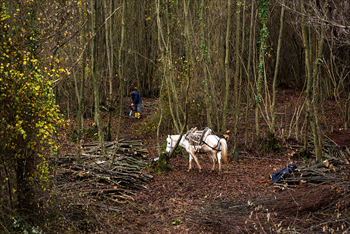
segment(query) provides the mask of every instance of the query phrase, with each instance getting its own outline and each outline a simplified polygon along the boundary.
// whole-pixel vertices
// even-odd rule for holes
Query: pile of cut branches
[[[122,140],[118,142],[116,151],[114,148],[116,147],[114,142],[106,142],[106,156],[102,157],[100,153],[100,147],[99,143],[94,143],[83,145],[83,152],[81,156],[81,164],[76,161],[76,155],[68,154],[64,157],[56,158],[56,178],[59,190],[63,193],[74,193],[83,198],[88,197],[94,201],[103,199],[116,203],[125,203],[129,199],[133,200],[134,191],[143,187],[142,185],[154,177],[141,170],[147,166],[146,157],[147,150],[143,149],[141,141],[126,141]],[[116,157],[111,165],[111,159],[114,152]]]
[[[306,183],[312,183],[316,184],[326,182],[333,182],[340,181],[346,179],[349,174],[350,170],[350,165],[349,161],[350,157],[350,151],[348,147],[339,147],[336,143],[329,139],[324,139],[323,146],[325,160],[317,163],[314,161],[310,161],[310,165],[306,166],[300,167],[294,170],[288,177],[281,181],[281,183],[284,183],[284,186],[289,185],[301,184]],[[299,146],[289,146],[291,149],[298,150]],[[309,149],[312,154],[312,144],[309,144]]]
[[[186,214],[186,221],[190,224],[200,227],[213,232],[244,233],[348,233],[350,230],[350,199],[349,195],[350,184],[346,181],[341,181],[336,183],[318,184],[314,186],[301,186],[296,189],[292,189],[288,187],[284,190],[269,197],[237,201],[220,201],[189,210]]]

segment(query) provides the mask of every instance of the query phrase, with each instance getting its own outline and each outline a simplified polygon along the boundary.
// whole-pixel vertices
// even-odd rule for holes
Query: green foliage
[[[159,121],[160,117],[160,109],[156,107],[156,112],[148,118],[141,122],[135,123],[134,128],[134,132],[132,132],[136,135],[143,136],[148,136],[156,134]],[[165,105],[164,110],[162,123],[160,127],[160,132],[168,132],[172,131],[172,125],[169,108],[168,107],[165,102],[164,107]]]
[[[274,133],[268,132],[268,139],[264,141],[265,143],[260,145],[260,146],[262,149],[259,154],[261,155],[268,152],[282,152],[282,146],[278,144],[277,143],[277,139],[275,137]]]
[[[137,135],[151,135],[155,133],[156,133],[159,119],[159,115],[157,113],[153,115],[148,119],[147,119],[144,121],[136,124],[135,127],[134,134]]]
[[[93,138],[94,141],[97,141],[99,138],[98,134],[98,130],[97,125],[94,124],[94,125],[86,129],[84,129],[84,136],[87,138]],[[72,142],[76,143],[77,137],[77,131],[72,127],[70,131]],[[107,137],[107,126],[104,126],[102,129],[103,132],[106,140]]]
[[[235,160],[239,160],[240,158],[239,153],[236,151],[232,151],[232,156],[234,156]]]
[[[74,143],[76,143],[78,138],[78,136],[77,132],[74,128],[72,124],[70,130],[71,141]]]
[[[36,10],[37,4],[34,2],[27,5],[23,12],[18,8],[9,8],[3,3],[0,7],[0,26],[1,30],[0,37],[0,129],[0,155],[3,161],[1,163],[7,165],[10,173],[17,172],[16,181],[10,181],[13,183],[17,182],[17,190],[13,189],[12,192],[14,197],[23,195],[24,187],[34,187],[34,184],[46,190],[48,180],[49,168],[45,156],[49,152],[56,152],[59,147],[58,143],[54,141],[52,136],[57,133],[57,127],[63,125],[63,120],[53,94],[52,83],[50,79],[51,75],[43,69],[37,51],[39,47],[39,34],[36,22],[37,18],[35,14]],[[15,22],[25,19],[21,25]]]
[[[177,218],[174,222],[173,221],[171,225],[174,226],[182,224],[182,221],[178,219]]]
[[[316,64],[319,65],[322,63],[323,63],[323,62],[322,58],[317,58]]]
[[[168,172],[172,170],[171,166],[168,163],[168,154],[165,152],[163,152],[159,158],[157,162],[157,168],[156,166],[158,173],[159,176],[160,174]]]
[[[94,142],[95,141],[98,141],[99,139],[98,133],[97,135],[96,133],[93,137]]]
[[[266,23],[268,21],[269,13],[268,11],[270,0],[259,0],[259,17],[262,23]]]
[[[93,138],[94,136],[97,132],[97,130],[98,130],[96,125],[93,126],[85,130],[85,136],[88,138]]]
[[[154,172],[156,167],[156,162],[154,161],[150,161],[152,162],[148,163],[148,172]]]
[[[23,220],[19,220],[13,219],[14,223],[13,227],[16,232],[20,232],[26,234],[43,234],[45,233],[40,230],[40,227],[34,227],[30,225],[26,225],[24,221]]]
[[[168,172],[172,170],[171,166],[168,164],[169,158],[169,154],[165,151],[166,145],[166,140],[165,140],[162,145],[163,152],[161,154],[157,161],[153,161],[148,164],[148,171],[153,172],[157,171],[158,174],[160,175],[160,174]],[[184,148],[183,148],[179,146],[175,149],[174,155],[183,155],[185,158],[184,152]]]
[[[300,151],[300,156],[305,160],[309,159],[311,156],[311,155],[310,151],[303,149]]]
[[[153,172],[157,171],[159,175],[163,173],[164,173],[168,172],[172,170],[171,166],[168,163],[168,156],[169,156],[166,152],[162,152],[161,156],[159,157],[157,161],[153,161],[148,164],[148,171]]]

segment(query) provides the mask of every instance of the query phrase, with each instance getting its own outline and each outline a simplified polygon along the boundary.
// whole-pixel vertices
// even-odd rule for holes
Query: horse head
[[[170,153],[173,147],[173,141],[170,135],[169,134],[166,140],[167,140],[166,152],[169,153]]]

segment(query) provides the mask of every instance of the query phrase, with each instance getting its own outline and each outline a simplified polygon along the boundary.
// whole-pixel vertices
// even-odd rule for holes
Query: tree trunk
[[[121,20],[121,38],[118,56],[118,73],[120,84],[119,90],[120,94],[120,101],[119,118],[117,132],[115,147],[112,154],[112,158],[109,167],[113,165],[116,155],[117,148],[120,136],[120,131],[124,108],[124,82],[122,70],[122,54],[124,46],[125,30],[125,15],[126,5],[125,0],[123,0],[122,6],[122,10],[121,15],[122,13]]]
[[[312,95],[311,91],[313,82],[312,81],[313,75],[312,77],[311,64],[311,50],[310,46],[312,43],[312,38],[309,32],[309,36],[307,35],[305,23],[306,21],[305,17],[305,13],[307,14],[304,8],[304,5],[303,0],[301,0],[301,6],[303,15],[302,16],[302,34],[305,53],[305,59],[307,79],[306,95],[307,117],[308,117],[313,134],[314,145],[315,147],[316,160],[319,161],[322,159],[322,152],[319,143],[317,130],[315,121],[315,117],[313,109],[312,100]],[[306,152],[308,151],[307,147],[307,143],[304,149],[305,153]],[[307,129],[305,131],[307,134]],[[311,30],[310,27],[309,30]]]
[[[257,87],[257,94],[256,98],[255,115],[256,127],[256,131],[257,137],[259,134],[259,121],[258,116],[261,99],[261,91],[263,79],[265,78],[265,83],[266,81],[266,75],[264,63],[264,55],[266,48],[266,40],[268,35],[268,31],[266,25],[268,18],[269,14],[268,13],[269,0],[267,1],[260,1],[263,3],[259,5],[259,17],[261,21],[262,25],[262,27],[260,31],[260,48],[258,62],[258,76],[256,85]],[[266,108],[266,103],[265,106]]]
[[[74,82],[74,86],[76,94],[78,105],[77,121],[78,123],[77,140],[76,144],[77,148],[77,161],[80,162],[81,160],[81,121],[81,95],[79,91],[77,78],[75,70],[72,71]],[[71,44],[71,41],[69,41],[69,45],[71,54],[74,54],[73,47]]]
[[[99,103],[100,105],[99,94],[100,96],[99,84],[99,80],[97,76],[96,66],[97,64],[96,56],[97,38],[93,36],[92,42],[91,51],[91,62],[93,82],[94,95],[95,115],[95,123],[97,126],[99,139],[101,147],[101,153],[104,158],[105,154],[104,135],[101,121]],[[97,8],[96,0],[92,0],[91,8],[92,22],[92,35],[94,35],[96,31],[97,21],[96,6]]]
[[[200,16],[199,18],[200,34],[201,37],[200,50],[202,62],[202,68],[204,75],[204,82],[205,80],[204,87],[205,98],[206,110],[206,118],[208,127],[212,129],[213,127],[211,118],[212,112],[210,97],[209,88],[209,83],[208,74],[206,68],[206,64],[208,59],[207,56],[207,48],[205,40],[204,26],[204,22],[203,13],[205,4],[204,3],[205,0],[202,0],[200,7]]]
[[[227,130],[227,122],[226,124],[227,114],[228,102],[230,94],[230,84],[229,65],[229,58],[230,44],[231,26],[231,0],[228,0],[227,11],[227,21],[226,38],[226,42],[225,69],[225,81],[226,85],[225,90],[223,107],[222,112],[222,132],[226,132]]]
[[[280,24],[280,29],[279,33],[277,50],[276,61],[274,74],[272,90],[273,94],[271,109],[271,122],[270,133],[274,134],[275,132],[275,120],[276,118],[275,113],[276,93],[276,84],[278,73],[280,57],[280,55],[282,40],[283,33],[284,15],[285,9],[283,5],[282,5],[281,9]]]
[[[174,67],[172,61],[172,52],[171,48],[172,46],[170,42],[171,38],[170,33],[169,15],[168,8],[168,3],[166,6],[166,12],[167,18],[166,16],[167,24],[167,42],[166,46],[164,41],[165,53],[165,59],[167,63],[163,64],[170,69],[168,70],[167,68],[168,74],[166,77],[166,81],[168,88],[169,110],[172,117],[174,126],[176,130],[176,132],[180,132],[181,126],[181,122],[179,110],[179,104],[178,96],[175,83],[174,80]],[[186,15],[185,17],[185,22],[186,20]],[[165,66],[164,69],[166,69]]]
[[[157,141],[158,157],[160,157],[162,153],[162,149],[160,143],[159,137],[160,133],[160,128],[162,121],[164,112],[163,99],[163,93],[164,83],[166,72],[165,74],[166,69],[164,69],[164,73],[163,76],[160,90],[159,99],[160,114],[159,120],[157,128]]]
[[[323,89],[324,87],[322,85],[323,76],[322,75],[321,68],[319,74],[320,84],[320,88],[319,86],[320,92],[321,108],[322,117],[323,121],[324,124],[326,129],[326,133],[328,134],[330,133],[329,130],[327,122],[325,115],[324,106],[324,98]]]
[[[78,126],[77,147],[77,160],[79,164],[81,161],[81,149],[82,137],[84,126],[83,122],[84,102],[84,96],[85,76],[86,58],[86,54],[83,50],[81,65],[80,88],[80,92],[76,94],[79,96],[78,109],[77,119],[78,121]],[[82,3],[80,10],[80,16],[82,20],[83,22],[85,18],[85,3],[83,0]],[[81,43],[84,47],[86,38],[85,33],[85,26],[84,26],[81,31]]]
[[[241,28],[241,18],[241,2],[237,0],[236,4],[237,8],[236,9],[236,31],[235,46],[236,52],[235,50],[236,55],[235,59],[236,59],[235,69],[234,86],[234,117],[235,115],[234,121],[235,119],[234,126],[234,146],[233,151],[236,151],[238,139],[238,125],[239,119],[240,103],[238,91],[239,81],[240,67],[241,43],[240,41],[241,37],[240,32],[241,34],[240,26]]]
[[[157,32],[158,38],[158,43],[159,49],[161,53],[161,59],[163,66],[163,75],[162,84],[159,97],[159,104],[161,112],[160,114],[160,118],[158,123],[157,132],[157,141],[158,153],[159,157],[160,157],[162,153],[159,141],[159,136],[160,126],[161,124],[164,111],[163,102],[163,94],[164,80],[166,80],[166,70],[167,72],[166,65],[164,50],[164,47],[166,47],[165,43],[163,48],[164,37],[163,39],[163,37],[162,30],[160,22],[159,10],[159,1],[155,0],[156,8],[157,25],[158,33]]]
[[[108,22],[106,22],[105,27],[105,34],[107,58],[108,69],[109,73],[109,101],[107,106],[108,110],[108,114],[107,133],[107,141],[111,141],[111,123],[112,115],[113,95],[113,85],[112,87],[113,81],[113,65],[112,61],[113,55],[113,51],[111,47],[112,46],[112,42],[110,34],[111,32],[110,30],[112,26],[112,20],[109,20],[109,24]],[[106,20],[108,16],[111,15],[112,11],[112,7],[110,6],[108,12],[106,0],[103,0],[103,3],[105,16]],[[112,3],[112,0],[109,1]]]
[[[321,35],[317,37],[319,39],[318,40],[314,42],[317,43],[318,47],[317,51],[315,51],[316,55],[316,58],[314,63],[313,76],[313,102],[313,107],[315,119],[316,128],[318,137],[319,145],[321,153],[322,153],[323,140],[322,133],[322,129],[319,120],[319,116],[317,106],[317,99],[318,101],[320,97],[319,88],[319,80],[320,64],[322,60],[323,47],[324,35],[324,26],[322,26],[321,29]]]
[[[248,123],[249,119],[249,111],[252,94],[251,96],[251,90],[252,78],[251,80],[252,72],[252,68],[251,64],[253,44],[253,33],[254,27],[253,29],[254,15],[254,9],[255,11],[254,5],[255,1],[252,1],[251,10],[251,18],[250,27],[248,51],[248,63],[247,68],[248,72],[247,83],[247,102],[246,106],[245,123],[245,147],[248,148],[248,143],[249,127]]]
[[[221,98],[219,99],[223,100],[225,99],[226,89],[226,73],[225,68],[226,68],[225,64],[226,52],[226,42],[227,36],[225,39],[220,37],[220,45],[219,43],[220,49],[220,59],[219,57],[220,65],[220,71],[222,71],[219,75],[219,82],[221,90],[220,95],[221,93]],[[221,132],[222,130],[222,119],[224,114],[223,103],[222,101],[222,105],[219,107],[222,108],[222,112],[221,116],[217,115],[217,131]],[[224,22],[225,22],[224,17],[221,17],[220,31],[224,32],[227,27]],[[223,6],[224,8],[226,7],[224,6]]]

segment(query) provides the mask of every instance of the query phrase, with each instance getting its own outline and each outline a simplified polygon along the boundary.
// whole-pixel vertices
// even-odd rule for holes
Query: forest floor
[[[250,201],[266,200],[271,197],[283,197],[287,193],[275,187],[270,178],[270,175],[283,168],[290,163],[300,166],[309,163],[301,158],[292,157],[292,151],[284,147],[282,152],[260,154],[261,148],[258,146],[264,142],[255,141],[248,151],[244,146],[244,117],[241,118],[239,128],[239,159],[234,157],[232,153],[233,143],[233,121],[229,122],[230,136],[228,141],[229,151],[229,164],[223,166],[223,172],[220,176],[217,171],[209,173],[212,164],[207,155],[200,156],[199,160],[203,172],[199,173],[197,165],[188,173],[188,154],[176,155],[170,162],[173,171],[159,175],[153,172],[148,172],[146,167],[144,170],[155,178],[145,185],[145,189],[138,191],[133,200],[122,206],[123,211],[114,215],[113,220],[105,230],[100,230],[99,233],[240,233],[242,232],[230,228],[228,223],[229,217],[222,217],[218,220],[206,223],[193,221],[195,216],[201,216],[199,210],[205,207],[226,204],[246,204]],[[127,117],[127,110],[123,119],[121,133],[122,138],[129,140],[142,140],[144,146],[149,152],[147,156],[149,161],[157,157],[156,144],[156,135],[136,135],[134,129],[137,124],[143,121],[155,111],[152,107],[145,107],[141,119]],[[342,124],[340,119],[337,115],[334,103],[328,102],[324,105],[329,127],[334,130],[330,137],[340,146],[350,146],[350,133],[341,129]],[[279,97],[277,111],[284,114],[277,126],[280,132],[282,127],[289,125],[297,99],[286,91]],[[67,141],[63,148],[64,152],[74,152],[74,147],[70,144],[69,134],[62,140]],[[293,189],[293,194],[310,192],[312,190],[305,186],[301,186]],[[112,122],[114,137],[116,132],[118,119],[116,116]],[[287,142],[286,138],[278,137],[278,144],[285,146]],[[249,214],[243,212],[241,217],[242,222],[249,219]],[[144,99],[144,103],[153,103],[151,99]],[[75,121],[71,120],[69,124],[75,126]],[[166,134],[175,134],[173,133],[165,133],[161,140],[165,139]],[[252,233],[248,229],[242,233]],[[294,140],[293,144],[302,144]],[[66,126],[68,132],[71,126]],[[286,222],[285,227],[290,224]],[[89,120],[85,124],[89,125]],[[255,126],[253,121],[251,126]]]

